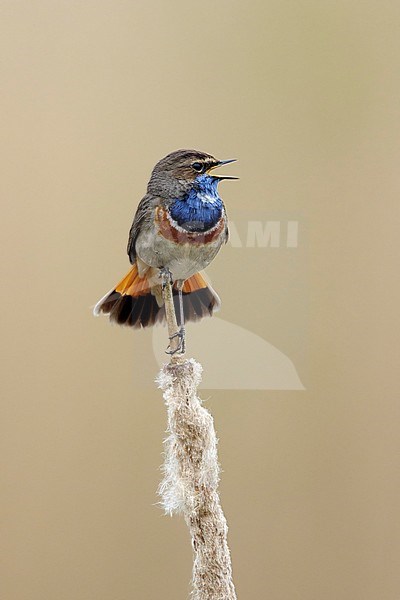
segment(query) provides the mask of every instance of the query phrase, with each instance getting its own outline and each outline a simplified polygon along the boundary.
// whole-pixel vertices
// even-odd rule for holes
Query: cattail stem
[[[194,554],[192,585],[192,599],[197,600],[237,600],[232,578],[231,560],[227,539],[227,523],[221,507],[218,493],[219,469],[217,450],[217,441],[212,416],[202,405],[197,395],[197,389],[201,379],[202,366],[192,359],[186,360],[180,362],[172,361],[163,367],[158,378],[158,383],[162,389],[168,413],[168,437],[165,441],[165,451],[164,476],[159,491],[165,511],[170,514],[183,514],[191,535]]]

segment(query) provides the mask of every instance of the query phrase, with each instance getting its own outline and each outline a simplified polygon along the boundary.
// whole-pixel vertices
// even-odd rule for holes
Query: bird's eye
[[[198,162],[194,162],[193,164],[192,162],[192,167],[195,171],[199,173],[203,172],[204,168],[204,165],[202,163]]]

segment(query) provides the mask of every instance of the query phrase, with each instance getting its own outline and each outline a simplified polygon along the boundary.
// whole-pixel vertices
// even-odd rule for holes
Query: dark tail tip
[[[111,322],[136,328],[142,328],[151,326],[163,319],[165,311],[163,307],[159,307],[155,297],[150,293],[134,297],[127,295],[122,295],[118,292],[112,290],[99,304],[96,308],[96,314],[105,314],[109,316]]]
[[[113,290],[98,302],[94,310],[95,315],[104,314],[109,316],[111,322],[135,328],[141,328],[148,327],[165,320],[165,306],[159,306],[155,296],[150,293],[134,296],[123,294]],[[219,309],[220,303],[218,296],[211,288],[205,287],[187,293],[183,292],[184,322],[197,321],[212,314]],[[174,289],[173,296],[178,325],[180,325],[180,316],[178,290]]]
[[[212,316],[213,312],[219,308],[219,299],[212,290],[206,287],[187,293],[183,292],[183,298],[184,316],[185,322],[192,321],[197,321],[205,317]],[[174,289],[174,300],[175,312],[177,317],[178,325],[180,325],[180,317],[178,292]]]

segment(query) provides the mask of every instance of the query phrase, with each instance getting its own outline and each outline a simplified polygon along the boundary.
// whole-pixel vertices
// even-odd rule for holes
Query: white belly
[[[174,280],[185,280],[209,265],[220,249],[222,242],[222,236],[204,245],[196,245],[192,243],[178,244],[165,238],[157,234],[144,233],[139,235],[136,244],[136,251],[140,259],[149,266],[158,268],[165,267],[171,271]]]

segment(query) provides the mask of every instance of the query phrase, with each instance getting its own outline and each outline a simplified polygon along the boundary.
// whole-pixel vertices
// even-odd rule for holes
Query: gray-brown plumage
[[[146,194],[139,204],[130,230],[127,250],[132,268],[120,283],[97,303],[94,314],[107,314],[113,322],[134,327],[145,327],[164,320],[165,314],[162,296],[160,272],[170,271],[173,282],[177,316],[179,322],[178,299],[181,303],[185,320],[197,320],[212,313],[220,307],[219,297],[199,272],[211,262],[228,236],[226,210],[217,190],[218,181],[231,178],[210,174],[214,168],[232,161],[220,161],[209,154],[195,150],[179,150],[168,155],[157,163],[152,172]]]

